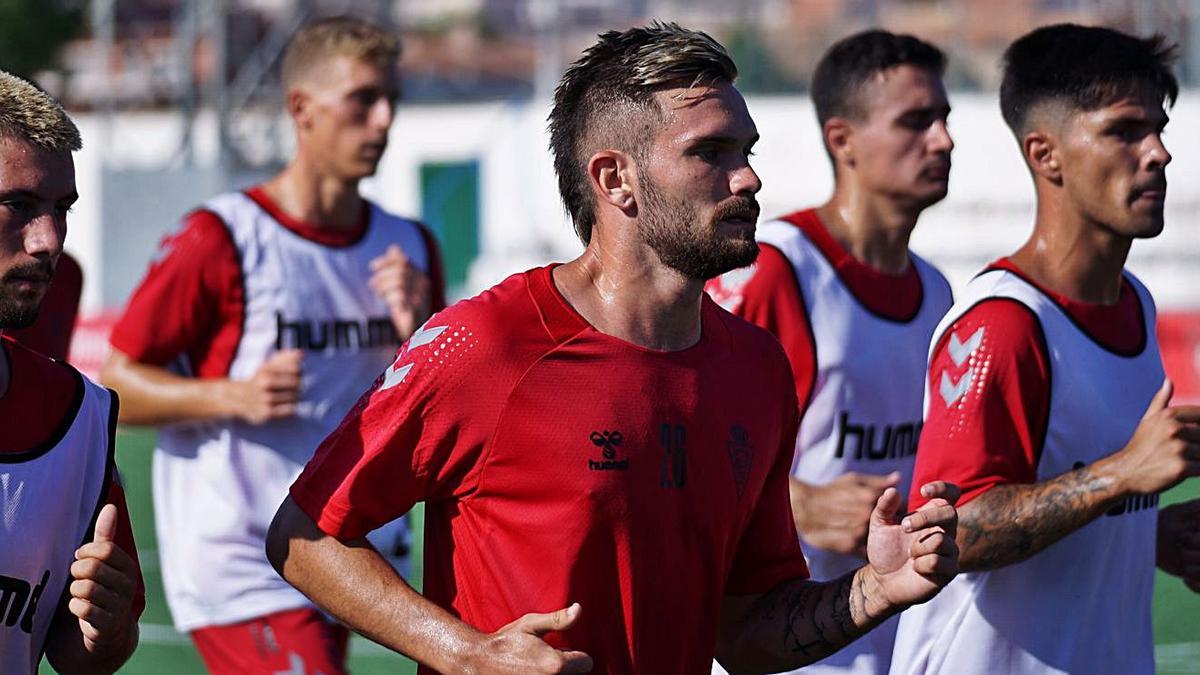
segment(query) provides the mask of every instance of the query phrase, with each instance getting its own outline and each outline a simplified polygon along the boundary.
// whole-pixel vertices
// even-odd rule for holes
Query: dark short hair
[[[928,70],[942,76],[946,66],[946,55],[937,47],[911,35],[903,34],[899,35],[876,29],[861,32],[842,39],[830,47],[823,55],[816,66],[811,85],[811,93],[819,123],[823,127],[826,121],[835,116],[861,120],[866,114],[861,95],[862,87],[879,73],[901,65],[909,65]]]
[[[645,114],[660,114],[652,99],[657,91],[678,87],[708,86],[736,80],[737,68],[724,47],[706,33],[686,29],[675,23],[655,22],[648,26],[600,34],[596,43],[584,51],[581,57],[567,68],[555,92],[552,110],[549,115],[550,144],[561,196],[579,237],[585,244],[589,243],[595,219],[595,201],[590,189],[587,168],[591,139],[600,139],[610,147],[638,155],[650,137],[653,128]]]
[[[1029,111],[1038,104],[1049,101],[1061,102],[1081,111],[1095,110],[1127,96],[1148,92],[1163,101],[1173,103],[1178,95],[1178,82],[1172,71],[1177,49],[1161,35],[1145,38],[1134,37],[1112,29],[1071,24],[1059,24],[1036,29],[1013,42],[1004,53],[1000,102],[1002,115],[1012,131],[1019,136],[1023,132]]]

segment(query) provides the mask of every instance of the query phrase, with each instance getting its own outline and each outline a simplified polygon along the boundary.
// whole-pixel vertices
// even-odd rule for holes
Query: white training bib
[[[109,476],[112,469],[116,413],[115,395],[74,372],[78,394],[56,437],[29,451],[15,454],[0,454],[0,497],[3,501],[0,513],[0,541],[0,673],[36,673],[58,602],[71,580],[69,571],[76,549],[91,538],[91,527],[107,493]]]
[[[417,223],[390,215],[372,204],[369,224],[361,240],[347,246],[329,246],[306,239],[283,226],[244,193],[219,195],[204,206],[225,222],[240,259],[245,300],[243,331],[228,378],[248,381],[270,355],[282,349],[303,349],[301,396],[297,416],[260,425],[231,420],[164,426],[159,433],[153,468],[155,513],[165,590],[176,628],[181,631],[236,622],[267,614],[312,605],[304,596],[276,574],[265,556],[264,543],[268,526],[291,485],[316,448],[392,360],[399,343],[385,303],[369,288],[370,262],[395,243],[418,269],[430,273],[430,255]]]
[[[1151,606],[1154,573],[1158,497],[1134,497],[1025,561],[996,570],[959,575],[931,601],[902,613],[893,660],[893,673],[1095,673],[1150,674],[1154,672]],[[1155,335],[1155,309],[1149,293],[1136,278],[1126,275],[1139,297],[1144,317],[1145,343],[1136,353],[1120,354],[1103,347],[1082,329],[1049,297],[1010,271],[992,270],[978,276],[940,325],[932,344],[960,317],[981,301],[1004,297],[1023,304],[1035,315],[1043,333],[1050,365],[1050,403],[1046,436],[1038,459],[1037,480],[1042,482],[1110,455],[1125,446],[1165,376]],[[936,396],[925,405],[942,404]]]

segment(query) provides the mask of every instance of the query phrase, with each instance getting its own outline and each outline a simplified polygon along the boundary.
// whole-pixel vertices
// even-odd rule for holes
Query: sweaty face
[[[0,138],[0,328],[23,328],[33,323],[54,271],[66,231],[66,214],[77,198],[72,157],[69,151],[50,152],[21,140]]]
[[[383,68],[373,62],[340,55],[319,67],[296,87],[304,93],[306,105],[298,120],[300,142],[312,158],[331,174],[349,180],[360,179],[374,174],[385,149],[399,91],[394,69]]]
[[[758,134],[740,93],[729,83],[716,86],[660,91],[656,96],[664,112],[663,126],[651,141],[645,158],[639,161],[638,221],[641,237],[664,264],[691,279],[706,280],[753,262],[759,252],[753,236],[760,209],[755,197],[762,184],[748,162]]]
[[[865,116],[863,120],[850,122],[852,132],[853,170],[864,188],[873,192],[888,195],[918,209],[923,209],[943,199],[947,193],[953,143],[947,128],[947,119],[950,109],[944,87],[939,76],[931,71],[909,65],[901,65],[882,72],[866,84],[860,94]]]
[[[1163,143],[1161,134],[1168,120],[1160,99],[1150,94],[1121,100],[1098,110],[1074,113],[1064,122],[1058,149],[1064,190],[1070,207],[1087,219],[1122,236],[1136,238],[1154,237],[1161,232],[1167,183],[1165,168],[1172,158]]]

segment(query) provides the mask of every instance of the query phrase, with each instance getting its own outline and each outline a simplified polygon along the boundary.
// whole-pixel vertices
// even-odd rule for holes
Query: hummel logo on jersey
[[[396,359],[386,370],[384,374],[384,380],[378,390],[386,390],[396,386],[403,382],[415,364],[409,363],[402,366],[397,365],[412,352],[435,341],[449,326],[443,325],[427,328],[423,326],[416,331],[409,339],[398,355]]]
[[[6,529],[11,531],[14,526],[19,510],[23,495],[24,481],[20,482],[14,489],[10,489],[10,482],[11,478],[10,474],[0,475],[0,487],[3,493],[3,521]]]
[[[51,573],[47,569],[43,574],[39,583],[31,589],[29,582],[23,579],[0,575],[0,624],[4,627],[13,627],[20,620],[19,629],[28,634],[31,634],[39,600],[47,585]]]
[[[848,412],[843,411],[839,415],[839,430],[835,456],[842,459],[853,447],[853,457],[857,460],[873,460],[896,459],[916,455],[922,423],[918,421],[892,425],[858,424],[851,423]],[[880,440],[876,446],[876,437]]]
[[[964,364],[969,356],[981,345],[984,335],[984,328],[980,327],[969,337],[965,343],[959,340],[957,333],[952,333],[949,340],[948,346],[948,350],[952,359],[956,366],[960,366]]]
[[[617,448],[623,443],[623,435],[618,431],[594,431],[590,434],[589,439],[593,445],[601,449],[602,459],[598,461],[593,459],[588,459],[588,468],[595,471],[624,470],[629,469],[629,458],[616,460]]]
[[[385,317],[368,318],[364,321],[334,319],[321,321],[300,319],[295,321],[286,321],[281,313],[276,312],[277,328],[275,349],[295,348],[310,351],[366,349],[397,345],[399,337],[391,320]]]
[[[945,402],[946,406],[949,407],[968,392],[973,379],[973,371],[967,370],[957,382],[954,382],[948,372],[944,370],[942,373],[939,390],[941,396]]]

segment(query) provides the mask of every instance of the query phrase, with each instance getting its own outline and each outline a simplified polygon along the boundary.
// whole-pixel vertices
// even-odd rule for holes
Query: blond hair
[[[82,144],[79,130],[58,102],[29,82],[4,71],[0,71],[0,138],[14,138],[24,140],[51,152],[80,150]]]
[[[397,36],[374,25],[353,17],[332,17],[319,20],[302,27],[291,40],[284,55],[282,70],[282,81],[285,89],[293,86],[315,67],[334,57],[345,56],[374,63],[383,68],[391,68],[401,56],[401,44]]]

